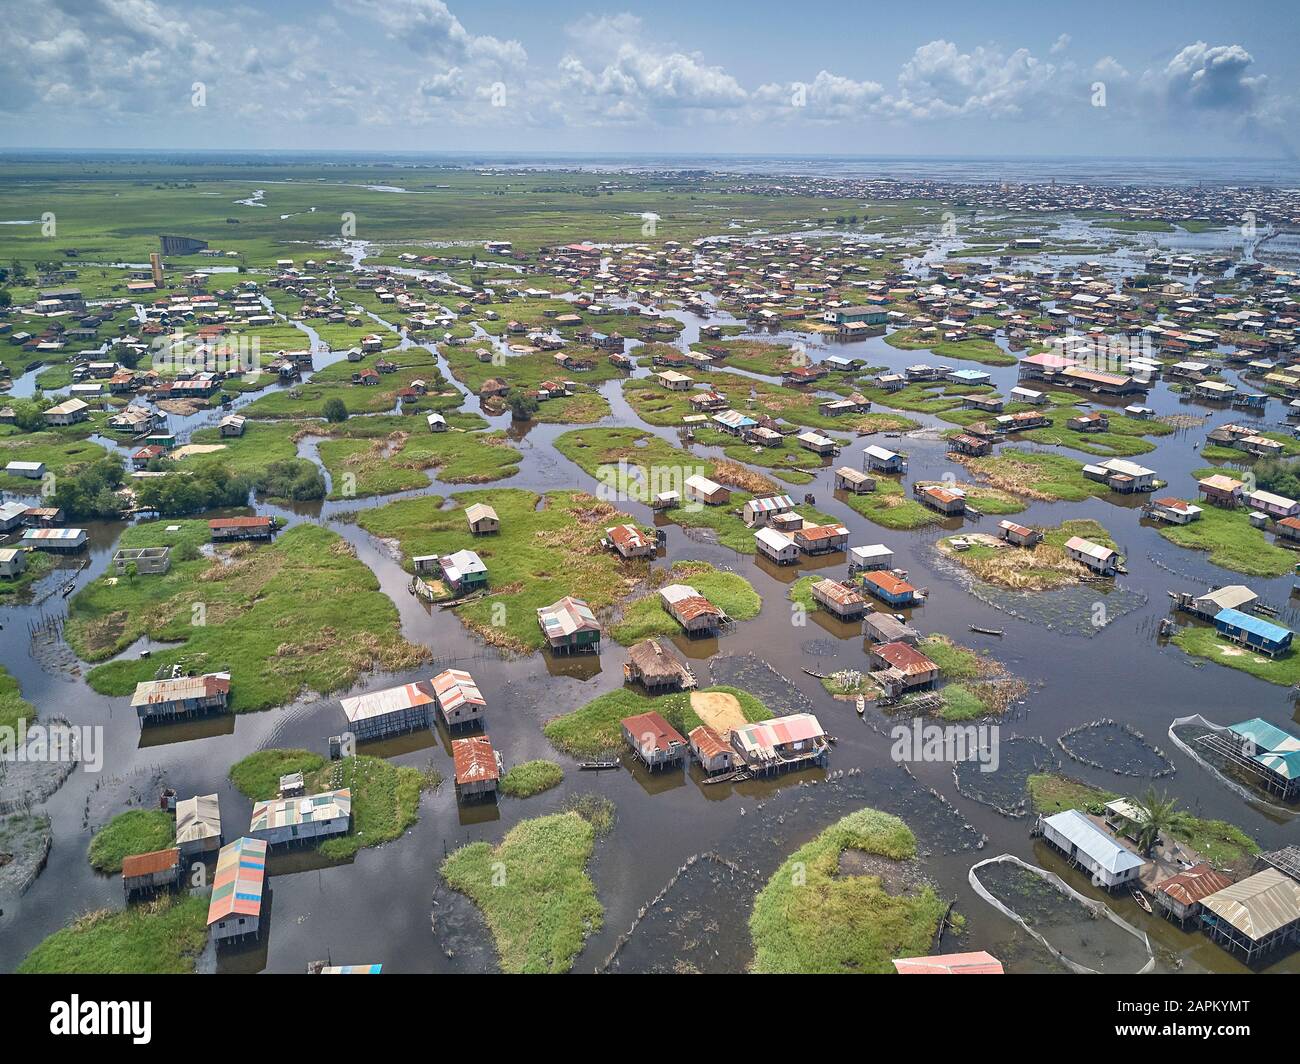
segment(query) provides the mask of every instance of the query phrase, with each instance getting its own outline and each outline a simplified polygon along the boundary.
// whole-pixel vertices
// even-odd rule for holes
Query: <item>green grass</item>
[[[922,338],[916,330],[900,329],[892,332],[884,338],[886,343],[904,350],[928,349],[940,358],[975,362],[993,366],[1014,365],[1018,360],[1016,356],[1001,349],[994,341],[980,338],[972,338],[961,341],[946,341],[941,338],[941,333],[936,333],[933,338]]]
[[[1174,635],[1172,642],[1190,655],[1245,672],[1257,678],[1279,685],[1290,686],[1300,683],[1300,650],[1293,648],[1275,659],[1225,640],[1210,626],[1189,625]]]
[[[19,576],[8,578],[0,578],[0,603],[13,602],[25,602],[30,596],[31,589],[55,568],[55,560],[49,553],[41,551],[26,551],[27,566]]]
[[[1050,773],[1036,773],[1027,777],[1027,787],[1035,811],[1050,815],[1071,809],[1075,809],[1099,815],[1103,812],[1106,803],[1115,799],[1118,795],[1061,775]]]
[[[75,472],[77,468],[105,456],[107,452],[102,446],[88,439],[73,438],[71,434],[85,428],[84,424],[61,432],[52,430],[5,436],[0,436],[0,489],[22,496],[34,496],[41,493],[44,481],[4,473],[4,468],[8,463],[16,461],[45,463],[47,475],[52,474],[57,478]]]
[[[561,766],[553,761],[538,759],[517,764],[504,774],[500,782],[500,790],[508,796],[522,798],[530,797],[556,786],[562,782],[564,774]]]
[[[689,692],[655,696],[643,695],[630,688],[621,688],[602,695],[580,707],[546,722],[542,732],[556,749],[575,757],[594,756],[622,747],[621,721],[630,716],[652,711],[657,712],[683,736],[704,722],[691,710]],[[754,723],[772,718],[772,713],[757,697],[736,688],[716,685],[701,690],[728,693],[736,697],[747,722]]]
[[[511,476],[518,472],[522,454],[510,445],[504,432],[470,433],[451,430],[441,433],[431,433],[426,430],[422,433],[397,434],[389,438],[362,439],[334,438],[322,440],[318,446],[320,457],[331,477],[331,499],[337,499],[388,494],[425,487],[429,484],[428,472],[436,470],[439,479],[448,483],[483,483]]]
[[[19,681],[2,666],[0,666],[0,728],[17,729],[22,721],[32,721],[36,715],[35,707],[22,697]]]
[[[350,859],[359,849],[377,846],[397,839],[418,820],[421,791],[440,782],[438,776],[407,766],[395,766],[380,758],[364,755],[358,755],[323,765],[308,781],[308,792],[319,793],[327,790],[347,788],[352,792],[352,828],[346,835],[329,837],[321,842],[318,852],[331,859]]]
[[[1260,852],[1258,843],[1238,827],[1222,820],[1202,819],[1181,811],[1175,812],[1172,833],[1213,865],[1220,868],[1241,863]],[[1027,784],[1034,811],[1049,815],[1072,809],[1096,815],[1103,815],[1105,804],[1122,796],[1055,773],[1039,773],[1028,776]]]
[[[661,587],[671,583],[684,583],[692,586],[734,620],[746,621],[758,616],[762,599],[745,578],[735,573],[719,571],[705,562],[678,562],[665,571],[654,573]],[[652,636],[674,635],[681,631],[681,627],[662,604],[658,591],[654,590],[645,596],[630,603],[625,607],[621,621],[612,628],[611,636],[625,647]]]
[[[163,809],[148,810],[131,810],[117,815],[93,836],[88,851],[88,860],[96,870],[105,873],[119,873],[125,857],[169,848],[175,842],[175,825],[172,816]]]
[[[50,935],[29,953],[17,969],[22,974],[182,974],[194,972],[196,959],[206,945],[208,899],[200,894],[181,897],[164,896],[152,902],[120,911],[100,910],[77,918],[72,924]]]
[[[865,494],[846,494],[844,500],[849,507],[881,527],[899,531],[908,531],[929,527],[941,523],[944,519],[943,515],[919,502],[908,494],[900,483],[885,476],[876,476],[876,490]]]
[[[282,776],[300,772],[306,777],[318,772],[327,763],[321,755],[303,749],[270,749],[255,752],[233,765],[229,771],[229,778],[236,788],[248,798],[255,801],[266,800],[276,797],[279,792],[279,781]]]
[[[1074,450],[1101,457],[1130,457],[1153,451],[1156,445],[1144,437],[1170,435],[1175,431],[1173,427],[1158,421],[1137,419],[1114,413],[1108,413],[1108,430],[1101,432],[1079,432],[1068,427],[1068,420],[1082,412],[1080,408],[1056,405],[1043,411],[1053,424],[1049,427],[1029,430],[1020,434],[1024,438],[1042,444],[1064,446]]]
[[[1270,543],[1263,530],[1251,526],[1248,517],[1249,508],[1229,509],[1205,505],[1200,518],[1185,525],[1160,524],[1158,531],[1163,538],[1181,547],[1209,552],[1209,561],[1221,567],[1250,576],[1273,577],[1290,573],[1297,561],[1296,553]]]
[[[455,851],[442,863],[441,873],[448,885],[472,899],[481,910],[493,936],[503,971],[516,974],[567,973],[583,948],[586,937],[601,927],[604,912],[585,867],[594,850],[595,830],[590,823],[574,811],[519,822],[495,847],[487,842],[476,842]]]
[[[963,464],[980,478],[989,482],[994,488],[1030,499],[1045,501],[1081,501],[1110,494],[1106,485],[1088,479],[1082,474],[1083,464],[1062,456],[1008,448],[995,455],[965,460]]]
[[[520,651],[540,650],[544,642],[535,611],[569,594],[585,599],[596,611],[609,607],[632,589],[648,570],[645,561],[625,562],[599,545],[605,528],[631,519],[609,505],[579,491],[554,491],[543,496],[520,488],[456,493],[451,507],[443,508],[443,499],[431,496],[400,500],[359,514],[358,524],[372,535],[399,543],[408,570],[412,556],[446,554],[465,548],[475,550],[488,568],[489,595],[455,609],[460,621],[490,644]],[[501,521],[501,533],[482,537],[470,535],[463,510],[477,501],[493,505]]]
[[[886,973],[892,971],[892,958],[928,954],[935,931],[948,906],[927,884],[912,892],[889,893],[879,876],[843,874],[839,871],[840,854],[853,849],[893,861],[912,862],[916,856],[916,839],[906,825],[897,818],[867,807],[845,817],[792,854],[773,875],[756,899],[749,924],[755,949],[754,971],[764,974]]]
[[[145,636],[175,645],[144,659],[122,659],[95,667],[87,680],[100,693],[121,697],[176,662],[194,671],[232,671],[231,708],[237,713],[285,704],[306,691],[326,694],[350,687],[362,672],[375,668],[394,670],[410,667],[427,657],[427,650],[404,641],[393,602],[379,590],[378,580],[339,535],[316,525],[299,525],[287,530],[272,545],[233,547],[227,563],[204,557],[174,560],[168,574],[131,579],[102,576],[73,598],[65,634],[72,648],[86,661],[103,661]],[[194,543],[206,537],[206,522],[189,520],[175,536],[165,531],[166,521],[128,528],[121,546],[147,546],[171,538]]]

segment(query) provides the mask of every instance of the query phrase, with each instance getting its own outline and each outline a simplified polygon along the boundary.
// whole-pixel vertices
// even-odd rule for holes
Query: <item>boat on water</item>
[[[1141,890],[1133,890],[1132,895],[1136,903],[1148,913],[1152,913],[1152,907],[1149,901]]]
[[[578,767],[582,770],[599,771],[619,768],[620,763],[618,760],[603,760],[595,761],[581,762]]]
[[[856,699],[856,704],[855,706],[856,712],[860,717],[865,713],[865,697],[859,694]]]

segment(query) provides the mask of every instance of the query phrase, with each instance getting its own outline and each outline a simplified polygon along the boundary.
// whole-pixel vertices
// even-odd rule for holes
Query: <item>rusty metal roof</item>
[[[122,877],[126,879],[150,875],[177,867],[180,860],[180,853],[177,847],[124,857],[122,864]]]

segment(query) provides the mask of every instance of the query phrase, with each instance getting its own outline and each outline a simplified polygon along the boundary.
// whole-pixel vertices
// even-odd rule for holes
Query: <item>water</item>
[[[721,654],[701,666],[714,681],[734,680],[788,706],[811,706],[837,739],[828,768],[735,785],[704,786],[696,771],[651,777],[639,772],[581,773],[541,737],[542,723],[622,684],[623,650],[608,642],[601,656],[566,662],[536,657],[509,659],[481,646],[446,612],[426,607],[406,592],[408,579],[387,548],[339,516],[389,499],[258,507],[290,522],[327,522],[356,547],[398,609],[404,634],[473,672],[489,702],[489,732],[508,763],[551,757],[567,768],[564,785],[542,795],[461,812],[448,786],[423,798],[420,821],[402,839],[339,865],[278,857],[272,866],[273,910],[267,937],[253,950],[204,957],[203,969],[296,972],[327,953],[340,963],[379,960],[391,971],[477,972],[494,968],[490,941],[472,905],[441,888],[437,868],[444,854],[471,840],[497,841],[519,820],[558,810],[575,791],[592,790],[616,802],[618,826],[598,843],[590,871],[607,915],[575,966],[585,971],[603,966],[638,915],[694,854],[715,853],[744,869],[731,880],[692,870],[670,893],[679,933],[659,943],[654,922],[643,922],[616,959],[617,970],[667,970],[681,962],[705,969],[741,970],[749,960],[747,901],[789,852],[846,813],[869,804],[905,817],[921,839],[924,872],[967,918],[967,932],[951,949],[989,949],[1035,968],[1042,951],[974,893],[965,879],[979,844],[1054,868],[1028,836],[1030,819],[999,814],[1023,799],[1023,777],[1039,760],[1004,742],[1003,772],[956,783],[951,764],[916,764],[909,775],[890,760],[887,729],[832,699],[802,665],[826,673],[865,665],[861,640],[815,626],[791,628],[786,591],[791,575],[718,545],[700,543],[668,523],[665,561],[702,559],[744,574],[765,599],[762,613],[707,649]],[[1127,551],[1132,572],[1117,582],[1129,610],[1096,632],[1074,623],[1093,597],[1051,605],[1060,623],[975,598],[934,560],[937,528],[904,534],[880,529],[834,498],[829,469],[803,490],[852,531],[851,543],[886,542],[931,597],[915,622],[970,645],[970,623],[1006,628],[992,653],[1031,690],[1026,715],[1014,723],[1026,752],[1050,750],[1065,731],[1106,715],[1162,742],[1171,716],[1199,713],[1216,720],[1258,713],[1283,722],[1297,718],[1291,692],[1222,667],[1198,667],[1154,635],[1170,588],[1195,589],[1236,579],[1197,553],[1174,548],[1144,523],[1132,503],[1095,499],[1075,505],[1033,504],[1016,520],[1053,525],[1065,517],[1093,517],[1107,525]],[[0,657],[43,713],[106,728],[106,772],[98,778],[77,771],[47,804],[55,839],[46,870],[22,899],[5,901],[0,919],[0,969],[11,970],[40,939],[88,908],[120,905],[120,884],[91,872],[84,856],[92,828],[129,803],[148,804],[163,783],[185,794],[218,792],[228,837],[248,823],[252,805],[225,780],[226,767],[258,748],[298,745],[317,750],[343,723],[337,700],[308,698],[274,711],[142,733],[125,699],[101,697],[86,686],[77,669],[35,660],[24,625],[42,609],[22,606],[4,610]],[[1294,827],[1243,801],[1174,749],[1175,775],[1160,780],[1190,813],[1235,821],[1269,849],[1294,842]],[[596,482],[552,450],[551,442],[569,426],[511,424],[507,415],[488,420],[511,431],[524,458],[510,487],[596,489]],[[1241,971],[1241,964],[1202,938],[1173,930],[1120,898],[1108,900],[1190,970]],[[1156,469],[1178,494],[1189,494],[1200,430],[1161,438],[1141,462]],[[450,772],[447,737],[440,733],[395,749],[394,762]],[[938,439],[906,440],[913,478],[937,478],[952,468]],[[82,583],[105,571],[122,525],[96,522]],[[923,358],[870,337],[843,353],[897,369]],[[1104,788],[1123,789],[1126,779],[1061,757],[1069,772]],[[1211,411],[1186,403],[1159,384],[1147,402],[1161,414]],[[635,424],[615,381],[601,387],[613,410],[607,424]],[[1265,601],[1288,603],[1290,580],[1250,580]],[[369,689],[427,676],[427,669],[408,674],[366,676]],[[705,320],[674,311],[687,325],[678,343],[694,341]],[[1015,367],[989,370],[1000,392],[1015,383]],[[717,957],[690,946],[706,932],[713,935]],[[428,491],[446,495],[464,489],[432,478]],[[628,502],[633,517],[651,524],[649,508]],[[1300,972],[1295,954],[1270,969]],[[1214,423],[1245,417],[1236,410],[1212,413]],[[790,342],[807,337],[777,331],[770,338]],[[207,415],[172,422],[187,431]],[[947,424],[920,414],[928,429]],[[1080,877],[1057,868],[1078,889]],[[1263,424],[1280,420],[1275,404]],[[974,523],[988,532],[996,517]],[[830,349],[809,345],[815,359]]]

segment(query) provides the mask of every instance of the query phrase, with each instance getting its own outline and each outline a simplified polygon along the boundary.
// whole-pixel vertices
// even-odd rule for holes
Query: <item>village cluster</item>
[[[967,720],[997,718],[996,682],[971,690],[989,663],[918,622],[932,591],[902,559],[904,533],[942,527],[944,550],[978,577],[994,564],[1107,592],[1136,564],[1104,529],[1014,517],[1033,503],[1118,496],[1178,548],[1300,549],[1300,500],[1283,479],[1300,449],[1300,272],[1219,252],[1193,256],[1152,248],[1121,282],[1101,255],[1047,259],[1050,236],[1000,236],[986,254],[914,262],[921,238],[790,233],[614,243],[579,241],[520,248],[502,235],[455,252],[382,249],[378,262],[331,247],[231,273],[206,268],[229,257],[199,238],[163,234],[147,268],[127,268],[110,294],[82,292],[77,255],[42,270],[32,298],[0,315],[0,342],[23,352],[26,374],[66,368],[67,382],[0,401],[0,439],[8,448],[0,513],[0,580],[26,592],[55,555],[53,603],[76,613],[79,573],[92,566],[96,521],[139,518],[158,533],[147,545],[114,545],[91,587],[128,613],[140,588],[200,556],[233,564],[284,543],[285,513],[258,496],[170,513],[146,485],[200,480],[232,455],[260,476],[271,463],[257,451],[274,433],[279,463],[301,462],[300,439],[318,436],[351,451],[328,468],[333,501],[379,470],[443,471],[453,446],[460,461],[514,448],[520,424],[580,425],[553,446],[596,479],[621,468],[621,492],[569,539],[553,538],[546,579],[595,553],[652,605],[653,635],[617,638],[634,601],[582,585],[533,605],[511,644],[565,663],[618,646],[626,690],[650,698],[709,695],[675,649],[743,626],[712,566],[683,573],[660,568],[670,525],[691,530],[776,574],[841,639],[862,639],[861,668],[819,678],[838,708],[937,715],[963,697]],[[1257,854],[1249,874],[1234,875],[1165,830],[1150,837],[1142,798],[1036,816],[1033,831],[1100,889],[1128,892],[1145,909],[1204,934],[1249,965],[1300,946],[1300,847]],[[313,844],[355,830],[353,789],[314,787],[292,772],[228,841],[216,793],[163,798],[176,823],[172,846],[125,856],[120,873],[128,901],[181,886],[193,861],[216,862],[206,927],[218,946],[263,934],[268,862],[277,848]],[[1189,219],[1233,227],[1250,211],[1282,227],[1300,223],[1294,191],[947,185],[936,182],[762,180],[711,174],[709,193],[895,203],[921,200],[967,212],[1110,212],[1128,222]],[[578,771],[692,772],[709,787],[830,768],[838,736],[812,711],[676,726],[657,703],[617,717],[618,747],[577,759]],[[445,729],[457,804],[496,802],[513,753],[493,738],[488,703],[471,670],[453,665],[396,686],[348,687],[331,702],[331,763],[371,743]],[[511,512],[493,486],[466,503],[438,496],[408,541],[392,536],[412,592],[439,626],[522,591]],[[1244,581],[1172,590],[1162,640],[1212,633],[1210,645],[1183,648],[1222,667],[1286,668],[1298,651],[1276,608]],[[1198,737],[1197,748],[1215,770],[1285,807],[1300,801],[1300,735],[1257,714]],[[134,685],[128,701],[145,729],[228,713],[253,669],[237,659],[221,669],[172,662]],[[1206,467],[1183,480],[1139,460],[1175,430],[1194,434]],[[898,971],[1002,971],[996,957],[977,951],[893,960]],[[121,481],[73,495],[86,445],[122,460]],[[915,475],[912,416],[933,415],[943,477]],[[818,507],[815,481],[842,507],[876,526],[866,535]],[[1237,568],[1247,579],[1300,575],[1285,554],[1274,572]],[[1154,391],[1178,396],[1173,421],[1150,405]],[[878,364],[876,340],[905,355],[902,367]],[[372,495],[422,492],[405,484],[362,485]],[[645,425],[619,424],[609,400],[618,399]],[[314,330],[301,348],[284,341],[288,327]],[[206,543],[186,540],[192,520],[206,523]],[[485,484],[497,477],[474,468],[459,483]],[[379,964],[322,967],[321,971],[379,971]],[[366,419],[396,419],[368,437]],[[643,502],[640,520],[616,507]]]

